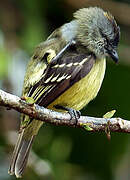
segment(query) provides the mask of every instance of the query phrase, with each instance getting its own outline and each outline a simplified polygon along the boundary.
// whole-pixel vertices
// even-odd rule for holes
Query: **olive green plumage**
[[[35,103],[48,108],[58,110],[53,107],[56,105],[61,105],[66,107],[73,108],[76,110],[80,110],[93,99],[95,98],[101,86],[104,77],[106,65],[106,56],[110,56],[116,63],[118,61],[118,57],[116,50],[119,41],[120,31],[113,17],[110,13],[104,12],[102,9],[95,7],[81,9],[74,13],[74,20],[64,25],[57,29],[48,37],[46,41],[40,44],[36,49],[27,67],[23,87],[22,96],[34,98],[33,99]],[[27,116],[21,114],[21,126],[19,136],[13,155],[11,164],[9,170],[10,175],[14,174],[18,177],[21,177],[24,171],[27,161],[30,149],[35,136],[37,135],[39,129],[43,123],[35,119],[31,119]]]

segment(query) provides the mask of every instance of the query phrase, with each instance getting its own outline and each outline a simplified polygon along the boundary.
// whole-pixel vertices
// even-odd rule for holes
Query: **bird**
[[[37,46],[28,64],[23,85],[22,96],[32,99],[37,104],[46,108],[62,112],[67,111],[71,114],[71,119],[78,119],[80,115],[79,111],[97,96],[104,78],[106,67],[106,60],[109,56],[116,64],[119,59],[117,49],[120,38],[120,29],[111,13],[104,10],[98,7],[89,7],[87,8],[82,8],[76,11],[73,15],[73,19],[69,22],[54,30],[48,38]],[[17,178],[22,177],[25,169],[32,144],[40,128],[43,124],[43,122],[29,117],[29,116],[22,114],[21,117],[21,124],[17,142],[15,146],[9,170],[9,175],[16,175]]]

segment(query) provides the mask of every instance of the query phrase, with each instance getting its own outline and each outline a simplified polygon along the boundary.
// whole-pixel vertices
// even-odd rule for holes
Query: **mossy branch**
[[[4,106],[11,109],[14,109],[19,112],[22,113],[29,115],[29,116],[42,121],[56,125],[63,125],[81,128],[83,128],[89,131],[93,132],[100,131],[105,131],[106,133],[106,128],[107,130],[109,125],[109,131],[114,132],[119,132],[130,133],[130,121],[122,119],[123,118],[100,118],[85,116],[81,116],[78,120],[77,124],[73,123],[75,122],[70,121],[70,117],[69,113],[61,113],[53,111],[37,105],[36,104],[32,105],[31,105],[27,103],[23,100],[17,96],[7,93],[4,91],[0,90],[0,106]]]

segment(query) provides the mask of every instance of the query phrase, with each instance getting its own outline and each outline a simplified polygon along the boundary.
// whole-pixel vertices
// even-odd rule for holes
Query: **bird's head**
[[[92,52],[99,58],[106,56],[110,56],[115,62],[118,62],[118,55],[116,50],[119,42],[120,34],[120,29],[113,17],[110,13],[106,12],[101,9],[97,7],[91,7],[89,8],[85,8],[81,9],[74,13],[74,17],[75,17],[78,23],[78,28],[77,39]]]

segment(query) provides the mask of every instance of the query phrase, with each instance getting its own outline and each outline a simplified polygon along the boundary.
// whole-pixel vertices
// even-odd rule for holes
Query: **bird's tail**
[[[22,177],[22,175],[26,166],[30,150],[31,147],[35,136],[33,134],[30,138],[26,139],[24,137],[25,130],[23,129],[21,133],[20,133],[16,144],[15,147],[13,154],[11,163],[9,169],[9,174],[11,175],[15,174],[17,178]]]
[[[32,120],[30,124],[29,124],[23,129],[22,129],[20,133],[16,144],[15,147],[13,154],[11,163],[9,169],[9,174],[11,175],[15,174],[17,178],[18,177],[22,177],[22,175],[25,169],[27,162],[30,150],[31,147],[35,137],[37,134],[39,130],[39,129],[43,123],[42,121],[36,120]],[[25,120],[29,119],[28,118],[28,116],[25,116]]]

